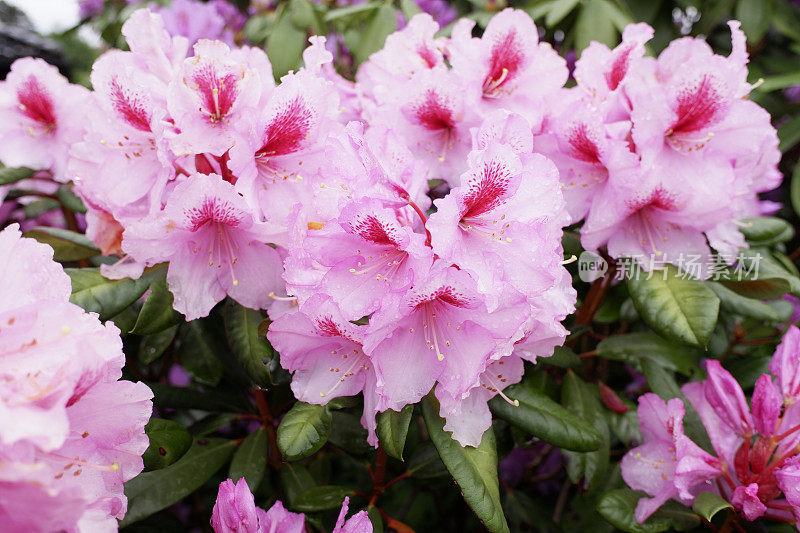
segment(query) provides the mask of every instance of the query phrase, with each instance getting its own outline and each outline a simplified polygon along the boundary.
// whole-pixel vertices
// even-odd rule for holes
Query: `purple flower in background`
[[[246,20],[236,7],[224,0],[216,0],[206,3],[195,0],[173,0],[170,6],[161,8],[155,7],[154,11],[161,15],[166,29],[172,36],[181,35],[188,38],[190,45],[202,39],[220,40],[230,45],[234,45],[234,35],[244,24]]]
[[[796,103],[800,102],[800,85],[792,85],[794,86],[787,87],[782,90],[783,94],[788,101],[792,103]]]
[[[445,0],[415,0],[415,2],[421,10],[431,15],[438,24],[443,27],[454,21],[458,15],[456,8]]]
[[[91,17],[97,14],[102,11],[104,4],[104,0],[79,0],[79,14],[81,18]]]

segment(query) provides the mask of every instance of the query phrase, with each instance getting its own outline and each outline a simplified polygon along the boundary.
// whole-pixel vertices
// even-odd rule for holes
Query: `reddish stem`
[[[408,201],[408,205],[411,206],[418,215],[425,226],[426,238],[425,244],[429,247],[431,247],[431,234],[426,226],[427,218],[425,214],[417,204],[413,200],[409,199]]]

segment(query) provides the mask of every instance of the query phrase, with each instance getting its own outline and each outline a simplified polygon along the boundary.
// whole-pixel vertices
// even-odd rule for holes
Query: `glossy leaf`
[[[140,474],[125,484],[125,493],[128,498],[128,509],[121,526],[126,526],[167,507],[193,492],[202,485],[228,461],[236,446],[234,442],[224,439],[197,439],[183,457],[175,463],[160,470]]]
[[[331,412],[324,406],[298,402],[292,408],[282,419],[277,431],[277,444],[283,456],[289,460],[297,460],[315,453],[326,443],[331,430]]]
[[[70,276],[72,284],[72,293],[69,300],[89,312],[98,313],[100,320],[106,320],[118,314],[144,294],[153,279],[152,275],[144,274],[137,281],[127,278],[119,280],[109,280],[101,275],[99,268],[69,268],[64,270]]]
[[[40,242],[50,245],[54,251],[54,260],[59,262],[76,261],[92,257],[100,253],[100,250],[87,238],[83,235],[66,229],[51,227],[38,226],[28,231],[23,236],[35,239]]]
[[[723,285],[715,282],[708,282],[707,285],[716,293],[720,300],[722,308],[728,312],[765,321],[779,321],[780,317],[775,309],[766,303],[760,300],[745,297],[737,293]]]
[[[260,333],[259,325],[264,321],[264,317],[260,311],[247,308],[229,299],[225,302],[224,317],[224,323],[226,336],[228,344],[239,363],[256,386],[263,387],[269,386],[274,353],[265,336]]]
[[[296,511],[305,512],[309,512],[340,508],[345,497],[352,496],[354,491],[348,487],[329,485],[322,485],[309,488],[299,494],[292,504],[292,509]]]
[[[572,481],[580,485],[583,491],[589,491],[598,487],[602,482],[609,466],[610,434],[608,426],[603,415],[603,408],[586,383],[576,376],[574,372],[568,371],[564,377],[562,388],[562,403],[571,411],[583,418],[586,423],[592,425],[601,438],[603,444],[595,451],[587,452],[563,451],[569,460],[567,467],[567,473]]]
[[[183,425],[173,421],[152,417],[144,429],[149,439],[149,445],[143,456],[145,468],[149,470],[157,470],[168,466],[182,457],[192,445],[192,437]]]
[[[497,457],[495,437],[491,428],[484,433],[481,443],[477,448],[463,447],[451,437],[450,433],[444,431],[444,421],[439,415],[439,405],[433,394],[429,394],[422,402],[422,410],[428,433],[445,465],[461,491],[464,498],[489,531],[496,533],[510,531],[501,506],[497,468]]]
[[[790,223],[777,217],[764,216],[760,217],[743,219],[740,221],[739,230],[751,245],[762,246],[769,246],[774,244],[791,240],[794,235],[794,230]]]
[[[238,448],[233,456],[229,471],[229,478],[237,482],[240,478],[244,477],[251,491],[256,491],[264,477],[267,466],[268,454],[268,437],[266,429],[262,427],[248,435]]]
[[[139,343],[138,358],[141,363],[146,365],[151,363],[161,357],[173,341],[178,331],[178,325],[152,335],[144,336]]]
[[[666,338],[694,346],[701,347],[705,346],[716,324],[720,302],[715,293],[701,281],[691,278],[669,265],[662,271],[645,273],[637,269],[627,283],[630,295],[636,309],[644,321],[655,331]]]
[[[595,451],[604,443],[602,437],[592,425],[553,400],[527,382],[523,382],[507,388],[504,392],[509,398],[519,401],[519,406],[511,405],[497,395],[489,404],[493,413],[536,437],[561,448],[579,451]]]
[[[612,336],[601,341],[597,347],[598,355],[603,358],[626,362],[638,369],[642,369],[642,362],[646,359],[652,360],[670,370],[678,371],[685,374],[689,374],[691,370],[697,367],[698,353],[690,349],[676,345],[651,332],[639,332]]]
[[[732,505],[720,496],[711,492],[704,491],[697,495],[692,505],[692,510],[709,522],[719,512],[725,509],[733,509]]]
[[[138,335],[151,335],[159,333],[176,325],[184,320],[183,316],[173,309],[173,295],[169,290],[165,280],[160,280],[151,284],[144,303],[139,313],[135,324],[131,332]]]
[[[699,517],[681,504],[672,501],[668,502],[640,525],[634,517],[634,511],[639,499],[648,496],[643,492],[626,489],[617,489],[604,494],[597,506],[597,510],[604,519],[620,530],[631,533],[657,533],[670,530],[686,531],[701,524]]]
[[[389,410],[379,413],[377,417],[377,432],[381,445],[387,454],[402,461],[403,459],[403,452],[410,422],[413,414],[413,405],[406,405],[400,412]]]
[[[199,319],[184,324],[181,329],[182,335],[178,356],[182,366],[197,382],[215,387],[222,379],[224,368],[223,364],[216,354],[221,348],[212,328],[211,319]]]

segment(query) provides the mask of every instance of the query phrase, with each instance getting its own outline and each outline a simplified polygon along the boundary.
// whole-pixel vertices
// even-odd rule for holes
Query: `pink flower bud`
[[[740,436],[751,435],[753,431],[753,422],[745,396],[738,382],[715,360],[708,360],[706,366],[708,377],[704,384],[704,393],[706,398],[721,419]]]
[[[736,509],[741,511],[747,520],[752,521],[758,518],[764,514],[766,510],[766,506],[761,502],[757,495],[758,491],[758,484],[752,483],[746,487],[742,486],[736,487],[732,497],[731,502]]]
[[[771,377],[767,374],[762,374],[756,382],[755,389],[752,398],[752,411],[753,419],[756,429],[760,435],[767,437],[772,436],[776,430],[777,422],[781,412],[782,402],[779,394],[772,382]]]

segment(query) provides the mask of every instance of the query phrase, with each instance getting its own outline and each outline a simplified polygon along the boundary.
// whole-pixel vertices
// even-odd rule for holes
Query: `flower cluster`
[[[211,524],[215,533],[302,533],[306,531],[304,514],[287,511],[280,501],[276,501],[268,511],[256,506],[253,495],[249,488],[245,479],[241,478],[236,484],[230,478],[220,484],[217,499],[213,509]],[[332,533],[372,533],[373,527],[366,511],[361,511],[346,520],[350,498],[346,497]]]
[[[102,325],[95,314],[88,314],[68,300],[71,290],[70,279],[52,258],[52,250],[46,245],[21,237],[17,226],[13,225],[0,232],[0,255],[5,258],[2,268],[4,282],[0,290],[0,470],[0,521],[6,529],[16,531],[108,531],[117,529],[117,519],[125,515],[127,503],[122,484],[143,470],[141,456],[149,444],[143,428],[151,414],[151,390],[142,384],[119,380],[124,360],[118,329],[110,323]]]
[[[749,405],[739,384],[716,360],[709,360],[706,365],[708,376],[705,381],[687,383],[681,390],[699,416],[708,433],[713,450],[703,450],[683,432],[685,409],[682,399],[674,398],[666,402],[649,392],[640,398],[638,412],[644,443],[626,454],[621,463],[623,477],[631,488],[644,491],[652,497],[640,499],[634,515],[641,523],[671,497],[689,506],[700,492],[707,491],[722,496],[749,521],[762,517],[789,522],[800,519],[800,399],[800,329],[791,325],[768,366],[771,374],[762,374],[758,379]]]
[[[595,41],[582,53],[575,70],[576,87],[561,90],[548,104],[550,115],[535,142],[536,150],[550,157],[557,165],[572,223],[585,220],[581,233],[584,247],[593,250],[605,245],[611,257],[654,255],[673,263],[680,254],[700,254],[703,263],[710,263],[710,248],[732,256],[746,243],[737,228],[737,220],[775,210],[774,204],[759,201],[757,194],[777,187],[780,183],[778,139],[767,112],[747,98],[752,86],[747,81],[745,38],[737,22],[731,22],[733,48],[729,57],[715,55],[704,40],[688,37],[675,40],[656,58],[644,57],[645,45],[654,32],[647,24],[630,24],[624,31],[622,44],[611,50]]]

